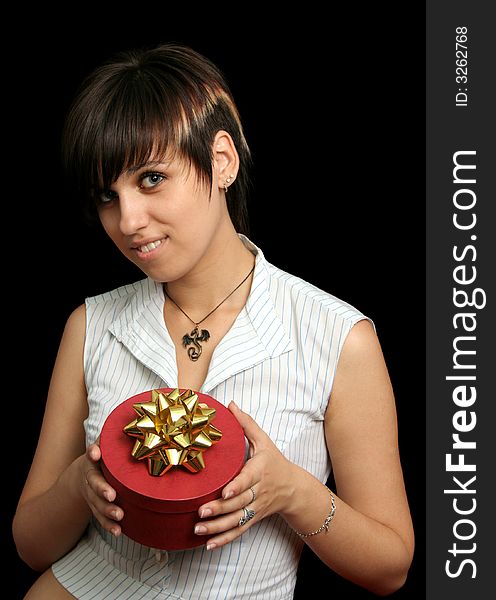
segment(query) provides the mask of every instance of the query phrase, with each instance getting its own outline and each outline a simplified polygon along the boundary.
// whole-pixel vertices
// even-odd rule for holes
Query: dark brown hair
[[[187,47],[174,44],[164,44],[153,49],[130,51],[118,54],[115,58],[98,68],[85,79],[71,107],[65,123],[62,142],[62,158],[69,179],[86,201],[86,207],[92,215],[96,213],[95,198],[98,190],[108,189],[124,170],[169,155],[178,155],[195,168],[199,181],[211,188],[213,158],[212,147],[216,132],[226,130],[232,137],[240,158],[239,172],[227,195],[228,210],[236,230],[241,233],[248,233],[247,198],[249,180],[250,152],[244,136],[239,114],[228,86],[219,69],[203,56]]]

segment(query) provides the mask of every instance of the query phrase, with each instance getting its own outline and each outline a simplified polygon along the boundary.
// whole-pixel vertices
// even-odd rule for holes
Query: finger
[[[239,521],[242,515],[242,511],[235,511],[237,512],[225,515],[211,521],[203,521],[195,525],[195,533],[198,535],[213,535],[213,534],[226,531],[238,526]]]
[[[92,509],[93,514],[95,518],[99,523],[101,527],[116,537],[118,537],[122,533],[122,529],[120,524],[116,520],[112,519],[97,511]]]
[[[230,528],[210,539],[206,543],[206,549],[211,550],[225,545],[231,542],[243,534],[253,523],[257,522],[256,514],[252,519],[245,524],[239,527],[239,518],[236,522],[234,527]],[[243,516],[243,513],[238,513],[242,516],[239,517]],[[202,523],[198,525],[205,525]]]
[[[97,519],[100,524],[102,527],[104,529],[110,533],[115,537],[119,537],[122,533],[122,529],[120,525],[116,524],[115,521],[103,518],[99,518],[101,519]]]
[[[254,495],[249,487],[247,490],[232,498],[227,500],[221,499],[215,500],[204,505],[199,508],[198,513],[201,518],[206,518],[208,517],[231,513],[241,509],[254,501]]]
[[[93,492],[93,493],[109,502],[113,502],[117,496],[116,492],[108,483],[103,476],[99,468],[91,466],[86,472],[85,476],[87,484]]]
[[[244,412],[236,405],[234,401],[231,401],[228,407],[229,409],[236,418],[244,431],[245,435],[252,444],[263,443],[268,437],[251,416]]]
[[[99,445],[96,443],[90,445],[87,449],[86,455],[91,461],[95,463],[99,461],[101,458],[101,451]]]
[[[94,515],[100,520],[102,519],[106,521],[112,521],[111,525],[115,525],[117,522],[121,521],[124,515],[124,511],[116,505],[108,502],[94,495],[91,500],[90,506]]]
[[[93,514],[103,528],[115,535],[119,535],[121,531],[121,526],[117,523],[123,518],[124,514],[123,509],[99,496],[88,484],[87,499],[88,504]]]
[[[255,456],[250,460],[236,477],[223,488],[222,493],[222,498],[226,500],[247,491],[251,487],[255,486],[261,479],[255,475],[255,473],[257,466],[257,457]]]
[[[242,510],[237,510],[229,514],[210,521],[203,521],[195,525],[195,533],[198,535],[212,535],[212,534],[225,532],[235,528],[239,529],[241,533],[246,530],[247,526],[252,523],[257,513],[253,505],[248,510],[245,506]]]

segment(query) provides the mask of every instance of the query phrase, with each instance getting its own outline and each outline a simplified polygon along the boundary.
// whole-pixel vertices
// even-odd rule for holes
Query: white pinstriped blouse
[[[251,290],[245,306],[228,332],[215,349],[202,390],[227,405],[232,399],[265,430],[285,456],[325,482],[331,470],[324,435],[323,421],[339,356],[347,334],[355,323],[367,317],[350,305],[298,278],[282,271],[266,261],[261,251],[242,235],[245,244],[257,257]],[[115,538],[93,521],[77,546],[52,566],[55,577],[79,600],[227,600],[290,600],[293,596],[297,567],[303,543],[277,514],[253,525],[241,537],[224,547],[207,552],[204,547],[186,551],[162,552],[160,563],[155,550],[134,542],[125,535]],[[84,359],[89,412],[85,425],[87,445],[96,439],[108,414],[123,400],[142,391],[158,387],[178,387],[175,348],[163,320],[164,295],[162,285],[149,278],[86,300],[87,326]]]

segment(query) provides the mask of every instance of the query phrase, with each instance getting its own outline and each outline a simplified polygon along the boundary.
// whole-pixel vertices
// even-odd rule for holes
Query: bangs
[[[67,176],[83,202],[87,214],[94,216],[99,193],[110,188],[123,172],[155,161],[166,162],[178,157],[184,161],[186,168],[194,168],[198,183],[212,189],[213,141],[218,131],[225,130],[231,135],[240,157],[240,168],[236,181],[229,187],[228,208],[241,231],[245,231],[247,177],[250,155],[234,100],[220,71],[206,59],[190,49],[173,45],[165,45],[148,51],[131,51],[119,55],[90,74],[82,84],[66,118],[62,140],[62,160]]]
[[[64,161],[68,175],[82,194],[93,196],[98,190],[107,189],[117,180],[121,173],[132,167],[143,165],[152,160],[173,159],[177,154],[182,155],[181,146],[187,136],[184,130],[185,110],[178,102],[172,102],[167,93],[159,96],[148,78],[130,72],[112,85],[112,94],[83,98],[78,110],[69,116],[63,142],[65,150]]]

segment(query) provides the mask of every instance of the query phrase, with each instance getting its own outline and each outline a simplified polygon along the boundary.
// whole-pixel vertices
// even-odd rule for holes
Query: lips
[[[161,244],[163,240],[161,239],[149,243],[145,245],[140,246],[137,248],[140,252],[144,253],[148,253],[150,252]]]
[[[152,240],[142,244],[137,243],[133,244],[132,248],[137,252],[141,254],[148,254],[160,246],[166,239],[166,237],[163,238]]]

